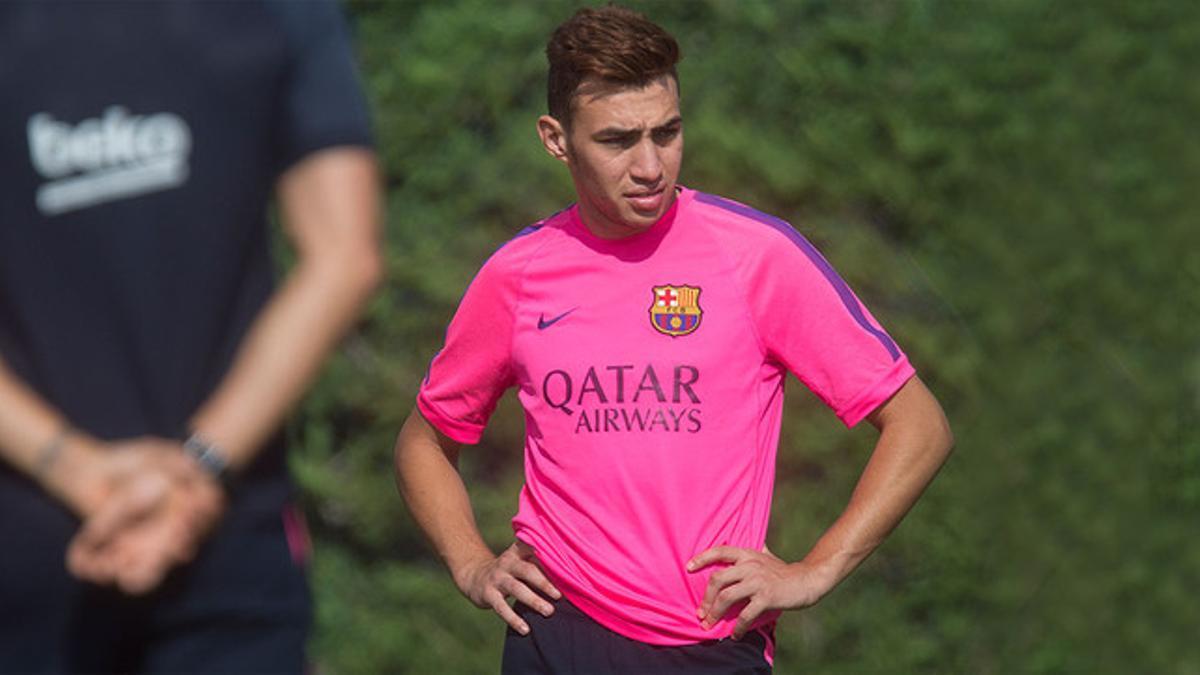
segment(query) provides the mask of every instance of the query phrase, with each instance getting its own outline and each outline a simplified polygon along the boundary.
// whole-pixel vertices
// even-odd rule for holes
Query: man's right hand
[[[528,625],[507,602],[508,596],[530,607],[544,616],[550,616],[554,610],[553,605],[536,591],[556,600],[561,598],[561,594],[548,579],[537,563],[533,549],[525,543],[517,541],[498,556],[491,556],[468,562],[455,571],[454,578],[461,592],[479,608],[493,610],[510,626],[522,635],[528,634],[530,629]]]

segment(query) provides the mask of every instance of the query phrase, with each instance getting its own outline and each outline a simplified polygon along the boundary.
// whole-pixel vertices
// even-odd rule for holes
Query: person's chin
[[[622,225],[631,232],[641,232],[650,229],[660,218],[662,214],[632,214],[623,219]]]

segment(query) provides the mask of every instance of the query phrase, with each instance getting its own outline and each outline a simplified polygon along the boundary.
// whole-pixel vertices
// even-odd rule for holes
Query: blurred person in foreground
[[[505,673],[677,673],[770,672],[778,611],[811,606],[827,594],[876,548],[918,498],[950,453],[952,437],[941,409],[907,359],[823,257],[787,223],[742,204],[676,185],[684,150],[675,39],[633,11],[610,6],[580,11],[556,29],[549,42],[549,114],[536,120],[544,148],[570,170],[579,202],[522,231],[490,257],[468,288],[397,442],[396,467],[399,488],[463,593],[478,606],[495,610],[509,625],[502,666]],[[785,562],[765,548],[785,378],[790,370],[851,427],[865,418],[882,432],[845,511],[799,562]],[[513,526],[517,541],[497,556],[481,539],[456,463],[462,444],[477,443],[500,394],[514,386],[526,414],[525,478]]]
[[[331,3],[16,3],[0,4],[0,355],[0,606],[0,672],[303,672],[311,609],[304,571],[308,535],[293,501],[280,424],[380,279],[378,180],[368,121],[339,8]],[[276,289],[267,214],[273,194],[297,262]]]

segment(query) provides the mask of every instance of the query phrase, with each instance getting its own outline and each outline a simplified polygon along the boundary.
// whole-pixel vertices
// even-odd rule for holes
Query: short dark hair
[[[548,85],[548,113],[567,127],[570,123],[571,103],[581,83],[590,76],[617,85],[644,86],[664,75],[670,75],[678,83],[676,65],[680,58],[680,51],[676,40],[662,28],[633,10],[611,4],[605,7],[581,9],[555,29],[546,47],[546,53],[549,64]]]

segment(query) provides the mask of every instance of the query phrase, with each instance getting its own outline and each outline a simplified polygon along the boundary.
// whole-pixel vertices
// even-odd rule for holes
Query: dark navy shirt
[[[274,273],[267,222],[268,202],[279,174],[309,153],[333,145],[370,145],[368,117],[338,6],[324,2],[32,3],[0,3],[0,355],[15,373],[79,427],[105,440],[151,435],[179,438],[191,417],[229,369],[240,342],[272,291]],[[264,508],[280,503],[286,490],[282,443],[276,438],[247,472]]]

